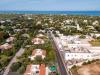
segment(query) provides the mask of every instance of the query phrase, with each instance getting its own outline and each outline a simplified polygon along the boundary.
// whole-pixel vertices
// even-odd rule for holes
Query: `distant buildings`
[[[2,45],[0,45],[0,50],[7,50],[12,48],[13,47],[12,44],[8,44],[14,41],[15,37],[12,36],[6,39],[6,43]]]
[[[44,33],[47,31],[43,30],[40,29],[38,32],[39,32],[42,33],[40,32]]]
[[[77,26],[76,25],[77,29],[77,30],[82,31],[82,27],[81,29],[76,19],[75,23]]]
[[[83,20],[84,23],[87,23],[89,21],[87,20]]]
[[[97,20],[93,22],[92,25],[98,25],[99,23]]]
[[[2,24],[6,22],[6,21],[1,20],[0,23]]]
[[[41,24],[41,21],[39,21],[35,24],[37,25]]]
[[[27,33],[21,35],[26,38],[30,38],[29,34],[25,34]]]
[[[39,34],[35,36],[39,38],[41,38],[45,36],[43,34]]]
[[[39,38],[34,38],[33,40],[32,38],[32,43],[35,44],[44,44],[45,43],[43,39]]]
[[[9,37],[6,41],[6,42],[10,43],[8,42],[13,42],[15,38],[13,37]]]
[[[92,38],[93,36],[97,37],[95,38],[100,37],[100,34],[98,32],[97,34],[91,33]]]
[[[6,43],[2,45],[0,45],[0,50],[7,50],[12,48],[13,46],[7,43]]]

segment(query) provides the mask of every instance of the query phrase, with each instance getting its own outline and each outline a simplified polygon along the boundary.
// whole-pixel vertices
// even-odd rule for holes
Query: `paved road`
[[[6,69],[3,75],[8,75],[11,65],[15,62],[16,62],[17,57],[21,56],[24,52],[24,50],[25,49],[21,48],[20,49],[13,58],[10,62],[6,68]]]
[[[55,40],[53,36],[53,34],[49,33],[50,38],[54,45],[56,49],[54,50],[56,50],[55,53],[56,51],[57,61],[59,66],[60,74],[63,75],[69,75],[66,68],[64,61],[62,57],[59,49]]]

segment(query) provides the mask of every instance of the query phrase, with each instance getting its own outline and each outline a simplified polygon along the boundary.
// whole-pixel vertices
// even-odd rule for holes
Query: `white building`
[[[41,49],[37,49],[33,50],[32,54],[29,58],[32,60],[36,60],[34,59],[38,56],[42,56],[41,57],[43,60],[46,56],[46,51]]]
[[[43,34],[39,34],[35,36],[39,38],[41,38],[45,36]]]
[[[81,47],[85,47],[86,48],[92,46],[89,44],[67,44],[69,48]]]
[[[34,38],[33,40],[32,38],[32,43],[35,44],[44,44],[45,43],[43,39],[39,38]]]
[[[32,65],[28,65],[24,74],[25,75],[39,75],[39,65],[34,65],[30,64]]]
[[[91,59],[92,58],[92,54],[90,53],[65,53],[65,60],[70,60],[75,59],[79,60],[77,59]]]
[[[100,58],[100,46],[99,48],[95,47],[92,47],[90,43],[88,41],[92,40],[92,37],[86,35],[86,38],[85,39],[81,39],[80,40],[79,35],[71,36],[64,36],[64,35],[59,33],[59,37],[55,37],[57,38],[55,39],[58,45],[59,49],[61,49],[64,53],[65,62],[66,61],[70,60],[73,62],[71,62],[72,64],[75,60],[75,62],[79,60],[79,63],[81,59],[81,61],[84,60],[90,59],[88,60]]]
[[[91,53],[100,53],[100,47],[90,47],[89,50]]]
[[[39,21],[35,24],[37,25],[41,24],[41,21]]]
[[[82,21],[85,23],[86,23],[89,21],[87,20]]]
[[[6,43],[0,46],[1,51],[2,50],[4,50],[11,49],[13,46],[7,43]]]
[[[97,20],[93,22],[92,25],[98,25],[99,23]]]
[[[22,75],[49,75],[49,71],[48,67],[45,66],[45,64],[38,65],[34,65],[30,64],[31,65],[28,65],[24,74]]]
[[[5,21],[1,20],[0,23],[5,23]]]
[[[13,42],[15,38],[14,37],[10,37],[5,41],[8,42]]]

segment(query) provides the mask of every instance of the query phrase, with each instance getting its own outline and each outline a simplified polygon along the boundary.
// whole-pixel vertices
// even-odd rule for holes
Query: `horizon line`
[[[100,10],[0,10],[1,11],[100,11]]]

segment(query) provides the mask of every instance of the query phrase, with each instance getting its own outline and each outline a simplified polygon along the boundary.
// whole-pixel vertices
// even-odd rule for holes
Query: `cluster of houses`
[[[41,64],[40,66],[39,64],[35,64],[35,65],[34,64],[31,64],[27,66],[26,71],[25,71],[24,75],[45,75],[45,72],[46,72],[46,67],[45,64]],[[46,51],[41,49],[33,49],[33,51],[32,51],[32,55],[30,56],[29,57],[31,61],[35,60],[36,57],[40,56],[43,59],[46,57]],[[40,37],[43,37],[43,35],[42,34],[39,34],[40,36],[38,36],[36,38],[33,38],[31,42],[33,43],[34,45],[44,44],[45,43],[43,39],[41,39]],[[42,36],[41,35],[42,35]]]
[[[88,41],[92,40],[94,39],[90,36],[86,35],[86,38],[84,39],[79,38],[80,35],[76,35],[72,36],[71,35],[67,36],[63,36],[65,35],[59,33],[58,31],[57,33],[59,37],[56,37],[56,41],[61,52],[63,52],[64,58],[65,61],[68,66],[69,63],[69,66],[75,64],[80,63],[78,62],[83,62],[84,59],[84,61],[87,60],[100,59],[100,47],[93,47]]]
[[[13,43],[12,43],[15,39],[15,37],[13,36],[9,36],[11,37],[7,38],[4,44],[0,45],[0,51],[3,52],[3,51],[11,49],[13,47]]]
[[[30,64],[29,66],[28,64],[25,72],[24,75],[49,75],[50,71],[50,69],[48,68],[49,67],[44,64]],[[46,59],[46,53],[47,55],[46,50],[40,49],[33,49],[31,57],[30,55],[29,58],[31,61],[34,61],[36,57],[41,57],[43,61],[45,57]],[[46,42],[41,38],[45,36],[43,34],[39,34],[36,36],[37,37],[32,39],[32,43],[35,45],[43,44]]]
[[[31,64],[29,65],[28,65],[24,74],[25,75],[48,75],[48,68],[44,65],[46,64],[36,65]]]

